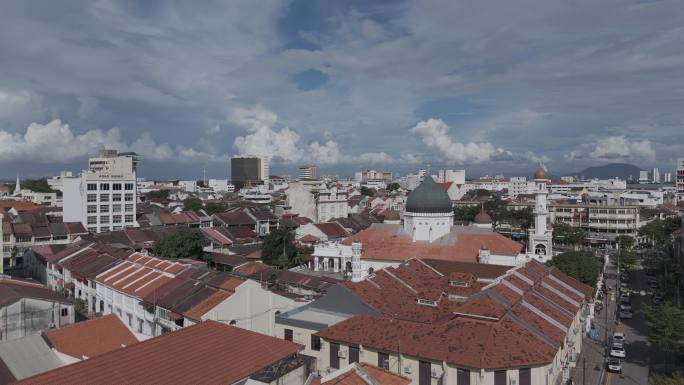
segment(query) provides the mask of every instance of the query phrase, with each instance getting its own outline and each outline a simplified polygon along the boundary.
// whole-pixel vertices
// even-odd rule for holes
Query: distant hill
[[[622,163],[614,163],[601,166],[590,167],[573,175],[577,177],[606,179],[613,178],[618,178],[627,180],[631,177],[635,182],[639,177],[639,173],[642,169],[634,165]]]

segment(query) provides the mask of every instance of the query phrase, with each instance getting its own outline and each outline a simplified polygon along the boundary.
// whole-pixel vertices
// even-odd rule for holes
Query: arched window
[[[538,255],[546,255],[546,246],[543,244],[537,244],[535,248],[535,254]]]

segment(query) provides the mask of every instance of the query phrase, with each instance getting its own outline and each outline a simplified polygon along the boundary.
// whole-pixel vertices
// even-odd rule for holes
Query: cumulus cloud
[[[608,137],[600,138],[593,143],[585,145],[580,149],[571,151],[563,156],[569,160],[573,160],[586,158],[598,160],[637,160],[654,161],[656,157],[656,152],[651,141],[647,140],[637,140],[629,139],[624,136],[612,136]]]
[[[453,140],[449,133],[449,126],[440,119],[430,119],[421,121],[408,131],[421,138],[424,144],[438,152],[447,162],[454,163],[484,163],[498,161],[537,161],[542,159],[529,152],[517,154],[496,146],[488,142],[473,142],[463,143]]]
[[[377,152],[375,153],[364,153],[359,156],[359,160],[364,163],[378,164],[389,163],[394,162],[394,158],[390,155],[384,152]]]
[[[134,141],[126,143],[122,138],[120,129],[115,127],[105,131],[97,129],[91,130],[81,134],[74,133],[68,124],[64,123],[60,119],[55,119],[46,124],[32,123],[28,126],[25,133],[12,133],[0,130],[0,162],[17,162],[28,161],[45,163],[54,162],[67,162],[78,158],[96,154],[100,150],[104,148],[116,149],[120,151],[134,151],[148,159],[157,160],[168,160],[174,158],[175,154],[168,143],[157,143],[149,132],[144,132]]]

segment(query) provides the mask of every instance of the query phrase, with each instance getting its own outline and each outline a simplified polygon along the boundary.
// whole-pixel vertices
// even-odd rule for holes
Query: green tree
[[[619,251],[616,255],[616,261],[619,256],[619,261],[621,269],[633,269],[637,264],[638,260],[635,252],[625,249]]]
[[[558,255],[546,263],[551,266],[555,266],[568,275],[592,287],[595,287],[601,268],[601,262],[594,254],[581,251],[570,251]]]
[[[204,208],[206,212],[210,215],[221,212],[225,211],[231,207],[228,203],[222,202],[208,202]]]
[[[150,199],[168,200],[169,196],[170,191],[168,190],[158,190],[156,191],[152,191],[147,193],[146,196]]]
[[[395,183],[391,183],[388,187],[388,191],[394,191],[400,189],[400,187],[399,183],[393,182]]]
[[[286,267],[291,267],[297,265],[299,256],[299,253],[294,244],[294,232],[281,228],[279,228],[270,232],[265,238],[261,250],[261,258],[265,264]]]
[[[57,190],[53,190],[47,183],[47,179],[43,178],[44,179],[29,179],[20,181],[21,188],[31,190],[35,192],[50,193],[56,193],[61,196],[61,192]],[[11,185],[11,191],[14,191],[16,184],[12,183]]]
[[[580,228],[574,227],[566,223],[558,222],[553,224],[553,238],[554,242],[561,244],[570,245],[576,246],[577,245],[583,244],[586,237],[586,231]]]
[[[461,221],[473,221],[474,217],[479,213],[481,207],[475,206],[456,206],[453,210],[455,219]]]
[[[628,250],[633,248],[634,244],[634,238],[630,236],[624,235],[619,235],[616,239],[616,243],[619,244],[620,249],[626,249]]]
[[[649,329],[649,333],[648,338],[651,343],[663,351],[671,353],[678,352],[684,340],[684,310],[666,303],[660,306],[645,306],[641,309],[645,317],[645,322]]]
[[[653,374],[649,379],[649,385],[684,385],[684,378],[680,372],[676,372],[669,376],[662,374]]]
[[[375,194],[375,190],[367,187],[365,186],[361,186],[360,191],[361,194],[366,196],[373,197]]]
[[[188,197],[190,198],[186,198],[183,202],[183,209],[186,211],[197,211],[202,209],[203,208],[203,204],[201,200],[197,198],[196,198]]]
[[[160,256],[171,258],[186,258],[199,260],[203,260],[203,247],[208,243],[198,230],[181,228],[176,231],[163,236],[155,245],[153,249],[153,253]]]

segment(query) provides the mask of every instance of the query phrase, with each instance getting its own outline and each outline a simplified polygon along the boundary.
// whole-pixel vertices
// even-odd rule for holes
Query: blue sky
[[[316,162],[324,172],[350,175],[355,169],[372,168],[406,172],[429,165],[468,169],[470,176],[487,173],[524,174],[542,160],[555,173],[578,171],[587,166],[612,162],[627,162],[646,167],[672,168],[677,157],[684,156],[684,32],[684,6],[678,1],[444,1],[233,1],[96,1],[4,2],[0,14],[0,178],[12,178],[17,172],[29,178],[82,168],[86,157],[104,147],[143,153],[142,175],[152,178],[200,177],[205,167],[212,178],[228,176],[228,157],[238,154],[269,154],[276,173],[293,173],[299,164]]]

